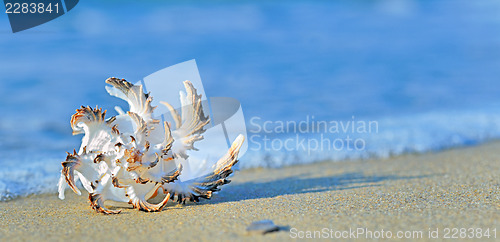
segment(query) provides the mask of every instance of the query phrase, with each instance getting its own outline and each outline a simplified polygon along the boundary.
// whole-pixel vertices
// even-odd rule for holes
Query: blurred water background
[[[111,110],[114,105],[126,106],[123,102],[108,95],[104,88],[104,79],[115,75],[135,82],[156,71],[186,60],[196,58],[207,96],[230,96],[240,100],[247,120],[257,116],[264,120],[303,120],[312,115],[319,120],[376,120],[379,124],[379,132],[358,136],[366,140],[366,149],[360,152],[346,150],[313,152],[252,150],[252,145],[241,161],[240,168],[258,167],[275,167],[326,160],[343,160],[397,155],[412,152],[425,152],[475,144],[500,138],[500,1],[492,0],[473,1],[465,0],[434,1],[398,0],[318,1],[175,1],[166,3],[161,1],[82,1],[70,12],[52,22],[12,35],[6,13],[0,19],[0,200],[7,200],[21,195],[54,192],[65,152],[79,146],[81,136],[71,136],[69,120],[75,109],[82,105],[98,105]]]

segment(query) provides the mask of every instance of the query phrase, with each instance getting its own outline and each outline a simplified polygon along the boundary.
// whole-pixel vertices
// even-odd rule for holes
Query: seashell
[[[119,205],[131,204],[134,208],[149,212],[161,211],[171,197],[181,203],[188,201],[198,202],[200,198],[210,199],[213,192],[220,190],[220,186],[229,183],[228,176],[233,172],[232,168],[238,161],[238,152],[244,140],[244,135],[238,135],[225,155],[218,160],[213,167],[208,167],[206,174],[184,181],[178,179],[183,170],[183,165],[190,165],[188,150],[196,150],[193,143],[203,139],[204,128],[210,121],[203,111],[201,97],[189,80],[184,82],[186,93],[181,93],[181,114],[167,103],[162,102],[169,110],[175,122],[174,131],[167,122],[161,123],[153,117],[152,96],[143,92],[142,85],[133,85],[125,80],[112,77],[106,80],[106,89],[110,95],[120,98],[128,102],[130,110],[126,113],[118,109],[119,115],[106,119],[106,112],[100,108],[82,107],[72,116],[70,124],[74,134],[84,134],[80,149],[67,154],[66,160],[62,162],[62,169],[59,184],[59,198],[64,200],[64,192],[68,186],[77,194],[82,194],[74,182],[77,178],[88,192],[91,206],[95,211],[106,214],[118,214],[121,210],[112,210],[104,206],[104,201],[111,201]],[[166,194],[163,200],[157,204],[152,204],[147,201],[160,193]],[[193,177],[192,173],[185,177]]]

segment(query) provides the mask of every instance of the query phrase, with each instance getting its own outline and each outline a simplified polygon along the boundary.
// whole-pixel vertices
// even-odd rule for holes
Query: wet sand
[[[86,194],[77,197],[68,190],[66,200],[59,200],[55,194],[39,195],[0,203],[0,240],[145,240],[177,241],[190,240],[289,240],[295,237],[319,236],[333,238],[341,232],[362,229],[366,234],[343,234],[354,240],[373,238],[383,230],[386,237],[389,231],[394,238],[399,231],[405,232],[409,231],[418,236],[420,231],[423,238],[418,241],[429,240],[429,231],[439,230],[439,239],[444,240],[445,228],[490,228],[490,241],[495,241],[493,229],[497,229],[496,238],[500,239],[500,142],[495,142],[479,146],[418,155],[408,155],[380,160],[329,162],[275,169],[255,169],[236,172],[231,184],[225,186],[210,200],[184,205],[169,204],[162,212],[148,213],[126,208],[118,215],[101,215],[90,209]],[[281,231],[265,234],[247,233],[246,228],[251,222],[269,218],[281,227]]]

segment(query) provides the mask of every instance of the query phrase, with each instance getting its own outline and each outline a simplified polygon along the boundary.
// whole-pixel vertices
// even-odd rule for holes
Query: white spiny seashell
[[[109,94],[122,99],[128,102],[130,111],[117,110],[119,115],[105,120],[106,110],[81,106],[71,118],[71,126],[74,134],[84,134],[79,152],[68,153],[66,161],[62,162],[63,169],[59,183],[59,198],[64,199],[64,192],[68,185],[77,194],[82,194],[74,183],[77,177],[89,194],[90,205],[96,211],[107,214],[119,213],[119,210],[110,210],[104,206],[104,201],[112,201],[116,204],[128,203],[143,211],[161,211],[171,197],[177,197],[178,203],[183,203],[187,200],[198,202],[200,197],[209,199],[214,191],[218,191],[220,185],[229,183],[228,177],[232,172],[233,165],[237,162],[238,152],[244,140],[243,134],[238,136],[226,154],[204,175],[185,181],[178,181],[183,166],[189,167],[188,150],[196,150],[193,145],[197,141],[203,139],[204,128],[210,121],[203,111],[201,97],[189,81],[183,82],[187,93],[180,92],[182,109],[180,114],[168,103],[162,102],[170,111],[175,123],[174,131],[167,122],[161,123],[153,117],[152,97],[144,93],[141,85],[134,85],[122,79],[110,78],[105,81],[112,86],[105,86]],[[160,191],[167,195],[159,204],[152,204],[146,201],[156,195]],[[187,178],[195,174],[186,174]]]

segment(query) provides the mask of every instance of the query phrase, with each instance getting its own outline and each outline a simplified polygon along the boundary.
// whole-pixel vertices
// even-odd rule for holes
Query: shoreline
[[[0,240],[27,240],[36,239],[66,240],[71,239],[85,240],[152,239],[208,240],[215,238],[225,240],[288,240],[301,234],[307,237],[307,231],[320,231],[326,228],[330,231],[345,231],[361,228],[374,232],[382,230],[392,232],[394,237],[398,231],[421,231],[423,237],[418,240],[429,240],[428,230],[440,229],[439,239],[444,240],[443,228],[497,228],[497,240],[500,236],[500,142],[491,142],[477,146],[446,150],[435,153],[411,154],[384,159],[337,162],[325,162],[292,166],[278,169],[255,168],[238,171],[231,179],[231,184],[223,186],[221,191],[208,200],[181,206],[170,202],[161,213],[149,213],[123,208],[120,215],[104,215],[96,213],[90,208],[86,194],[78,196],[67,190],[65,200],[59,200],[56,194],[33,195],[0,203]],[[253,222],[265,219],[272,219],[283,230],[263,235],[247,233],[245,228]],[[352,240],[367,239],[359,237]]]

